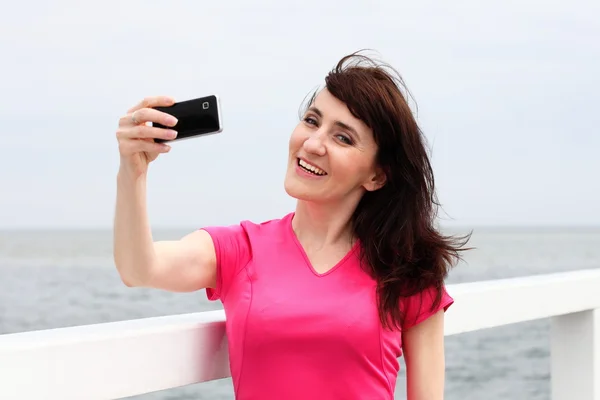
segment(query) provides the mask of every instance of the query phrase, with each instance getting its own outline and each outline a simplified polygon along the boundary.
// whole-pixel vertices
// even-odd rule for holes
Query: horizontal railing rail
[[[115,399],[228,377],[229,370],[224,311],[213,311],[0,335],[0,399]],[[456,301],[446,314],[445,335],[451,335],[544,318],[552,318],[551,371],[553,400],[600,400],[600,268],[570,272],[449,285],[448,290]]]

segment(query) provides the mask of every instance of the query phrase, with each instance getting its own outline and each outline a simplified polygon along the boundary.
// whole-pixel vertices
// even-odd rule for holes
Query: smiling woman
[[[284,184],[286,192],[297,200],[296,209],[282,218],[258,223],[245,221],[233,226],[204,227],[177,241],[152,241],[146,209],[145,177],[148,163],[169,149],[143,139],[173,135],[167,130],[148,130],[144,122],[151,121],[174,127],[168,116],[151,108],[172,103],[170,98],[150,98],[131,109],[121,120],[118,133],[121,162],[118,179],[115,225],[115,264],[125,284],[179,291],[206,289],[209,300],[220,300],[225,308],[232,378],[237,399],[393,399],[401,355],[406,359],[408,400],[444,398],[444,368],[443,313],[453,302],[443,283],[468,238],[443,237],[435,228],[436,202],[433,174],[422,135],[402,93],[403,83],[391,68],[356,53],[343,58],[325,79],[325,87],[314,93],[290,137],[288,165]],[[132,120],[133,113],[147,118]]]
[[[300,123],[292,133],[290,141],[290,167],[286,176],[285,185],[287,193],[296,199],[309,200],[314,199],[321,203],[337,199],[349,204],[357,202],[366,190],[377,190],[384,182],[385,176],[376,164],[377,147],[371,129],[359,119],[353,116],[343,102],[332,95],[325,87],[311,102]],[[314,178],[309,180],[300,178]]]

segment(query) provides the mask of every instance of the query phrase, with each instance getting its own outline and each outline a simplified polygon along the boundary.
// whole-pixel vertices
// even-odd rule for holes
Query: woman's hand
[[[135,106],[128,110],[127,114],[120,118],[116,135],[119,145],[121,164],[121,169],[135,176],[139,176],[146,173],[150,162],[154,161],[160,154],[170,151],[170,146],[166,144],[153,142],[155,138],[171,140],[175,138],[178,133],[173,130],[148,126],[146,122],[153,122],[172,127],[176,125],[177,119],[166,113],[153,109],[158,106],[169,106],[175,103],[172,98],[164,96],[147,97]]]

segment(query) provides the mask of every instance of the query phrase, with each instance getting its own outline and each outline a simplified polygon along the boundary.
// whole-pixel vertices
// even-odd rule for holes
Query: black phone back
[[[222,131],[222,125],[219,98],[215,95],[203,97],[180,102],[168,107],[155,107],[155,109],[169,114],[178,119],[178,123],[173,127],[168,127],[158,123],[152,123],[152,126],[163,128],[173,129],[179,133],[175,140],[181,140],[194,137],[218,133]],[[161,139],[155,139],[156,142],[166,142],[169,140]]]

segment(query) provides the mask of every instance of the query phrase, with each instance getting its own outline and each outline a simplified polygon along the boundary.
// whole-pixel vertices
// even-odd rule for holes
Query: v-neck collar
[[[307,266],[315,276],[320,277],[324,277],[332,273],[336,270],[340,268],[359,248],[359,240],[357,239],[352,248],[348,251],[344,257],[339,260],[336,264],[324,273],[320,273],[315,269],[306,252],[304,248],[300,242],[293,229],[292,222],[296,212],[291,212],[288,217],[287,225],[291,236],[299,251],[303,257]]]

